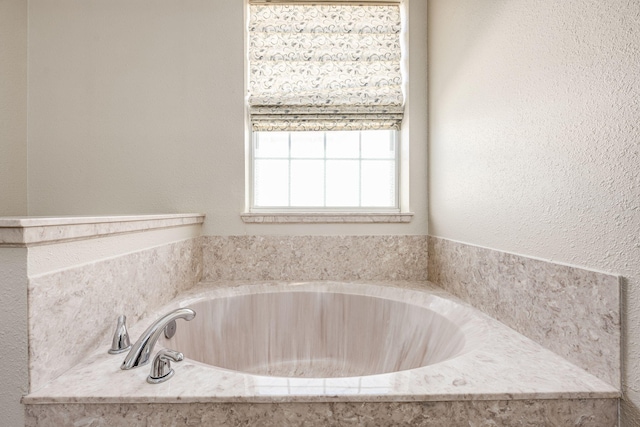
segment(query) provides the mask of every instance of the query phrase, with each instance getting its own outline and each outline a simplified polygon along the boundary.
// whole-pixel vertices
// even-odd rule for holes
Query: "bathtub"
[[[488,326],[465,306],[433,294],[366,284],[316,283],[293,283],[267,286],[244,286],[183,301],[180,305],[194,309],[197,314],[194,320],[181,323],[179,332],[170,340],[164,340],[163,345],[180,351],[189,359],[215,367],[255,375],[294,378],[338,378],[377,375],[416,369],[453,359],[481,347]]]
[[[193,321],[178,320],[175,337],[159,341],[154,351],[164,347],[183,352],[185,360],[172,364],[176,374],[164,383],[152,385],[146,382],[150,366],[124,371],[119,368],[124,356],[107,355],[108,342],[84,362],[24,399],[30,419],[41,420],[73,420],[102,420],[97,425],[134,425],[142,420],[153,425],[180,418],[197,425],[301,425],[308,421],[312,425],[469,425],[467,421],[493,419],[495,425],[514,425],[512,420],[523,419],[542,425],[574,425],[572,420],[590,417],[585,426],[615,426],[618,390],[427,282],[299,282],[237,283],[203,283],[129,327],[134,341],[151,322],[173,309],[190,306],[197,314]]]

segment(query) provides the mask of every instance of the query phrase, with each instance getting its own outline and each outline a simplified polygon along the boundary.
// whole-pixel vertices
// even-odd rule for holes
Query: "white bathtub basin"
[[[163,345],[182,351],[187,358],[217,367],[259,375],[290,377],[325,378],[374,375],[413,369],[441,362],[455,357],[469,349],[464,333],[456,323],[468,318],[449,304],[448,310],[434,311],[433,307],[438,305],[435,297],[431,304],[416,305],[408,301],[400,301],[365,295],[356,295],[323,290],[297,290],[293,287],[278,292],[256,293],[198,300],[187,305],[196,311],[196,318],[189,322],[180,322],[178,334]]]

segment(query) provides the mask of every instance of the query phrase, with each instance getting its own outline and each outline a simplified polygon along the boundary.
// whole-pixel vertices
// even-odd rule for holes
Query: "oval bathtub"
[[[284,377],[323,378],[366,376],[416,369],[449,360],[476,348],[482,339],[478,324],[474,326],[468,308],[449,300],[427,293],[367,284],[323,283],[303,283],[242,286],[184,301],[181,305],[196,310],[196,318],[189,322],[179,322],[177,334],[171,340],[164,340],[163,345],[181,351],[188,359],[220,368],[256,375]],[[470,327],[474,329],[473,337],[467,333]]]

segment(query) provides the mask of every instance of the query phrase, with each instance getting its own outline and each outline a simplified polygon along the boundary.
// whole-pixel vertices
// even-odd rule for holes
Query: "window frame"
[[[404,118],[399,129],[395,130],[396,157],[395,162],[396,168],[395,180],[396,204],[395,208],[283,208],[265,208],[255,207],[253,202],[254,180],[254,131],[252,130],[247,91],[245,90],[244,112],[245,118],[245,206],[240,215],[243,222],[255,224],[282,223],[410,223],[414,215],[410,208],[410,174],[409,169],[410,161],[409,152],[410,148],[408,119],[409,91],[409,74],[408,67],[409,43],[408,18],[409,0],[398,0],[402,17],[403,27],[401,34],[401,43],[405,52],[404,58],[402,62],[404,78],[405,106]],[[244,0],[244,38],[245,54],[244,73],[245,89],[249,87],[249,0]]]

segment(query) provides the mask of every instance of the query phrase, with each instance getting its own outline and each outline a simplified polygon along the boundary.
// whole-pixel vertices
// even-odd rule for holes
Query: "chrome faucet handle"
[[[151,384],[157,384],[168,380],[174,375],[174,371],[171,367],[171,361],[178,362],[182,361],[184,357],[183,354],[174,350],[164,349],[157,353],[153,361],[150,374],[147,378],[147,382]]]
[[[126,324],[126,316],[122,315],[118,317],[116,329],[113,336],[111,348],[108,351],[109,354],[118,354],[129,350],[131,346],[129,335],[127,331]]]

